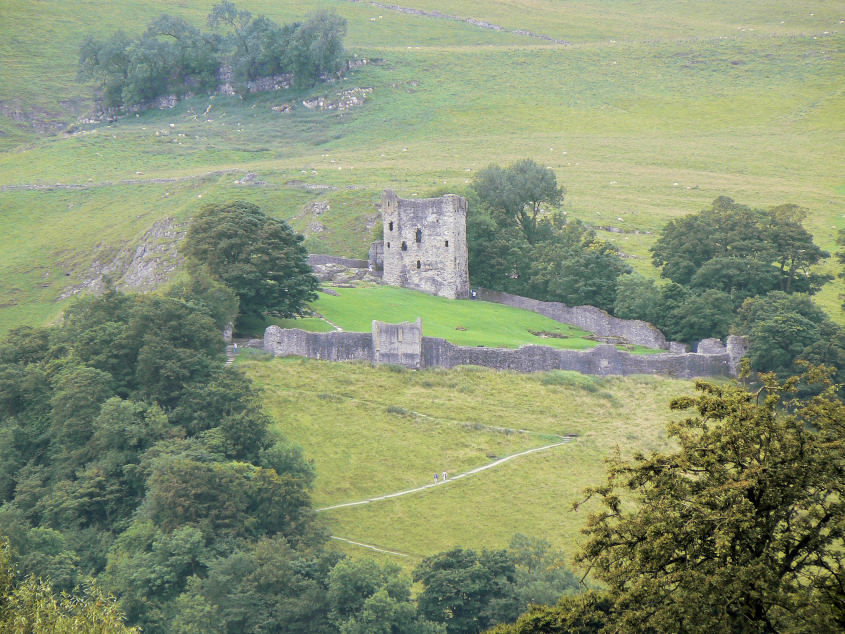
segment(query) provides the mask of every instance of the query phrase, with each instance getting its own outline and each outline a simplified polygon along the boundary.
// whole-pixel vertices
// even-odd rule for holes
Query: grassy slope
[[[300,92],[261,95],[247,99],[198,97],[169,111],[148,113],[67,137],[37,138],[9,119],[0,120],[0,148],[30,141],[0,154],[0,185],[62,182],[102,184],[83,192],[0,192],[4,237],[0,244],[0,332],[17,323],[49,321],[62,308],[53,302],[66,284],[78,283],[100,252],[134,239],[158,217],[190,217],[204,201],[244,196],[308,233],[313,250],[363,256],[381,189],[389,185],[408,197],[443,185],[462,186],[480,166],[530,156],[553,167],[568,190],[564,210],[589,222],[640,233],[602,233],[630,254],[633,267],[654,275],[646,251],[665,220],[700,209],[720,194],[760,207],[793,201],[810,208],[809,226],[824,247],[833,249],[835,230],[843,225],[842,70],[845,66],[841,18],[830,2],[713,2],[704,7],[669,0],[559,3],[547,1],[495,2],[425,0],[411,6],[482,18],[509,28],[524,28],[574,42],[565,48],[511,33],[483,30],[461,22],[395,13],[362,3],[324,2],[307,6],[335,8],[349,20],[348,44],[355,53],[385,60],[359,70],[340,85],[322,87],[312,92],[330,95],[341,87],[372,86],[371,98],[363,107],[344,113],[274,113],[271,106],[301,98]],[[0,101],[29,113],[45,112],[60,118],[60,101],[86,108],[87,92],[73,80],[75,49],[90,28],[105,34],[120,26],[134,33],[161,8],[157,3],[123,0],[109,3],[4,3],[0,12]],[[284,21],[303,15],[307,7],[289,2],[247,2],[250,9]],[[166,9],[200,24],[208,4],[193,0]],[[339,189],[318,195],[284,185],[292,178],[333,185]],[[118,184],[121,179],[191,177],[195,179],[158,186]],[[841,281],[822,292],[821,302],[837,318]],[[246,188],[232,184],[245,171],[256,171],[267,186]],[[307,212],[307,202],[325,198],[332,208],[317,219]],[[205,120],[195,115],[213,106]]]
[[[369,332],[373,318],[389,322],[413,321],[418,317],[422,318],[424,336],[444,338],[458,345],[472,346],[507,347],[513,348],[528,344],[553,346],[562,348],[583,349],[595,346],[597,342],[584,338],[590,334],[575,327],[562,324],[538,314],[497,304],[467,300],[451,300],[405,289],[390,287],[372,287],[374,288],[335,289],[339,296],[323,295],[311,307],[344,330],[362,332]],[[566,338],[541,338],[531,332],[547,332],[557,334]]]
[[[434,472],[446,470],[453,475],[503,456],[556,441],[552,434],[578,434],[573,443],[521,458],[447,486],[373,504],[329,511],[325,513],[332,534],[421,557],[459,544],[477,547],[504,547],[516,531],[544,537],[572,553],[586,514],[568,511],[585,486],[603,481],[603,460],[620,446],[626,455],[637,450],[668,449],[664,428],[670,398],[690,391],[691,382],[650,377],[598,378],[563,372],[523,375],[471,367],[405,372],[359,364],[328,363],[297,359],[242,362],[247,374],[264,388],[264,402],[281,431],[303,447],[316,466],[315,502],[318,507],[356,500],[428,484]],[[529,430],[534,433],[502,433],[501,427]]]

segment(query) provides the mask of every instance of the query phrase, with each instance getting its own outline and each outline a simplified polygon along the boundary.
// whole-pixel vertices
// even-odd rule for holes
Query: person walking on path
[[[434,483],[437,484],[438,482],[438,473],[435,472],[434,477]]]
[[[448,472],[444,471],[442,473],[442,481],[445,482],[447,478],[447,473]]]

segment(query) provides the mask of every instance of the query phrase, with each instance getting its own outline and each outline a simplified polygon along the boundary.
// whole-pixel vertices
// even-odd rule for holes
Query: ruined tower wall
[[[383,280],[386,284],[414,289],[452,299],[469,297],[469,283],[466,232],[466,199],[456,195],[446,195],[439,198],[417,199],[401,199],[392,190],[385,190],[382,200],[382,212],[384,227]]]

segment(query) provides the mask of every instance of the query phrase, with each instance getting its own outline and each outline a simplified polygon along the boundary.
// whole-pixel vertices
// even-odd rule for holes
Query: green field
[[[319,507],[355,501],[429,484],[435,472],[447,471],[451,476],[523,450],[559,442],[558,435],[576,435],[572,443],[518,458],[477,475],[395,499],[324,512],[331,534],[419,557],[458,545],[504,547],[516,531],[543,537],[572,553],[586,514],[568,510],[585,486],[603,481],[604,459],[620,446],[627,456],[637,450],[661,450],[669,447],[664,431],[670,397],[691,392],[691,382],[653,377],[591,377],[563,371],[527,375],[472,367],[397,372],[394,368],[294,359],[250,361],[243,354],[239,364],[263,391],[264,402],[280,431],[303,447],[316,466],[315,505]]]
[[[596,341],[587,338],[591,333],[553,320],[535,313],[503,305],[471,300],[452,300],[402,288],[380,286],[369,288],[336,288],[337,296],[321,293],[313,309],[343,330],[361,332],[370,332],[372,319],[394,323],[422,318],[424,336],[443,338],[458,345],[514,348],[523,345],[544,345],[561,348],[584,349],[596,346]]]
[[[332,294],[320,293],[317,301],[310,304],[310,309],[322,318],[278,319],[269,322],[285,328],[295,328],[315,332],[327,332],[336,329],[355,332],[370,332],[373,320],[395,323],[422,319],[424,336],[443,338],[457,345],[514,348],[526,345],[540,345],[558,348],[582,350],[594,347],[600,343],[591,333],[533,312],[499,304],[474,300],[453,300],[403,288],[387,286],[361,286],[353,288],[332,288]],[[640,346],[622,344],[618,348],[636,353],[658,353],[663,351]],[[264,324],[250,323],[254,336],[261,337]]]
[[[164,111],[150,111],[109,124],[76,126],[74,132],[45,137],[34,128],[65,129],[91,107],[90,89],[75,82],[76,49],[88,31],[105,34],[119,27],[136,34],[164,6],[151,1],[121,0],[114,2],[5,2],[0,10],[0,186],[75,184],[87,189],[0,190],[0,215],[4,230],[0,248],[0,333],[19,323],[42,323],[56,317],[63,304],[55,301],[65,287],[83,282],[92,262],[140,236],[158,218],[188,219],[204,202],[246,198],[306,233],[310,250],[359,257],[365,254],[381,191],[390,186],[406,197],[422,196],[436,187],[463,187],[475,171],[492,161],[504,164],[527,155],[553,168],[568,191],[563,210],[593,225],[623,231],[600,233],[617,244],[637,271],[655,275],[647,254],[656,232],[669,219],[701,209],[720,194],[757,207],[793,202],[809,208],[808,226],[823,247],[835,251],[835,230],[845,226],[843,184],[843,15],[836,3],[748,0],[744,2],[677,3],[668,0],[559,3],[546,0],[495,2],[425,0],[409,6],[490,21],[507,29],[495,32],[460,21],[403,13],[352,2],[240,2],[246,8],[284,22],[302,17],[311,8],[334,8],[349,21],[348,45],[353,54],[379,61],[360,68],[340,82],[302,93],[292,90],[241,98],[197,97]],[[374,88],[365,105],[345,112],[273,112],[273,106],[361,85]],[[192,0],[165,9],[201,25],[209,3]],[[818,300],[839,321],[842,281],[827,285]],[[316,218],[307,208],[315,199],[328,201],[331,209]],[[518,28],[569,42],[566,46],[512,32]],[[264,186],[235,185],[245,172],[255,172]],[[330,186],[335,190],[307,191],[291,181]],[[154,179],[182,179],[166,183],[121,183]]]

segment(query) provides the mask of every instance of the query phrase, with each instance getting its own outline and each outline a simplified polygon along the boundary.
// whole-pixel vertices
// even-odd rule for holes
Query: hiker
[[[445,470],[442,474],[442,481],[445,482],[447,478],[447,473]]]
[[[434,483],[437,484],[438,482],[438,475],[435,471],[434,478]]]

